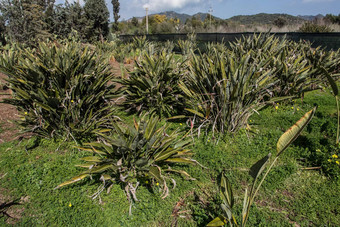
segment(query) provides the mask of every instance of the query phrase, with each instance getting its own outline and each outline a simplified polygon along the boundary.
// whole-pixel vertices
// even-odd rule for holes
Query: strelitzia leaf
[[[261,175],[265,168],[265,167],[269,160],[271,156],[271,153],[270,153],[263,158],[255,163],[250,169],[249,174],[255,179],[256,179]]]
[[[222,216],[219,216],[207,224],[207,226],[212,227],[224,226],[228,222],[226,218]]]
[[[149,169],[149,174],[155,178],[158,183],[163,183],[163,177],[162,177],[160,168],[156,166],[151,166]]]
[[[299,136],[302,131],[311,120],[313,117],[317,109],[317,107],[314,108],[308,112],[298,121],[282,135],[278,141],[277,146],[277,156],[279,156],[295,139]]]

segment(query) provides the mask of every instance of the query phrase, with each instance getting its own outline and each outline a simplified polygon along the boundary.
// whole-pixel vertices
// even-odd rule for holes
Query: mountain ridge
[[[265,13],[258,13],[260,14],[248,15],[238,15],[225,19],[220,18],[212,15],[215,20],[225,20],[245,25],[254,24],[271,24],[279,18],[286,20],[290,24],[295,24],[302,23],[306,21],[309,21],[320,18],[323,18],[324,16],[320,14],[314,16],[312,15],[302,15],[294,16],[289,14],[277,13],[271,13],[273,14]],[[174,11],[166,11],[158,13],[151,14],[148,16],[161,15],[166,15],[167,18],[175,18],[179,19],[181,23],[185,23],[189,19],[193,17],[200,18],[202,21],[210,14],[206,13],[198,12],[198,13],[191,15],[184,13],[178,13]],[[142,17],[135,17],[139,20],[143,20],[144,16]],[[129,21],[133,18],[131,18],[126,21]]]

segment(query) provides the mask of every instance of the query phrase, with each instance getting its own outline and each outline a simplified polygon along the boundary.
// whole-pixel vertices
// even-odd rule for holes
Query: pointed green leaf
[[[90,175],[86,173],[84,174],[82,174],[73,178],[72,179],[61,184],[56,187],[55,189],[57,189],[64,186],[74,183],[83,179],[88,176]]]
[[[193,164],[197,164],[197,161],[192,159],[184,158],[168,158],[170,159],[166,159],[165,161],[175,163],[182,163]]]
[[[335,81],[332,77],[324,67],[321,67],[322,72],[323,71],[329,82],[333,91],[334,96],[337,96],[339,91],[338,92],[338,87]]]
[[[100,162],[103,160],[99,157],[95,156],[87,156],[89,157],[85,157],[81,158],[81,160],[89,162]]]
[[[220,191],[223,201],[228,205],[230,209],[233,207],[234,203],[234,199],[231,185],[228,179],[225,175],[224,173],[221,174],[220,187]]]
[[[203,114],[198,112],[198,111],[191,109],[185,108],[185,110],[190,112],[202,118],[205,118]]]

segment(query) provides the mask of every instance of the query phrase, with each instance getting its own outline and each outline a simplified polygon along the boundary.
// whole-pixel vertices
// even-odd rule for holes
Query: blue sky
[[[146,13],[144,9],[147,5],[151,13],[154,13],[172,10],[181,13],[193,14],[199,12],[208,12],[209,8],[212,7],[213,15],[224,19],[226,19],[236,15],[248,15],[260,13],[284,13],[294,15],[316,15],[320,13],[324,15],[329,13],[338,15],[340,12],[340,0],[120,0],[121,5],[120,10],[121,19],[128,19],[134,16],[142,16]],[[112,15],[112,9],[111,0],[106,0],[107,4]],[[56,3],[63,3],[65,0],[57,0]],[[69,2],[75,1],[77,0],[69,0]],[[84,0],[79,0],[82,4]]]

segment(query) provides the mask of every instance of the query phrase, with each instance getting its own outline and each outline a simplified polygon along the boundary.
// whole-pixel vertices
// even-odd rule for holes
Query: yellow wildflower
[[[333,153],[332,158],[337,159],[338,157],[338,155],[334,154]]]
[[[299,111],[299,108],[297,108],[297,111]]]
[[[181,126],[184,124],[180,123],[180,127]]]
[[[146,181],[144,182],[147,184],[150,182]]]
[[[340,162],[338,161],[335,162],[337,163],[335,164],[340,165]]]
[[[72,207],[71,201],[68,206],[71,207]]]
[[[71,103],[74,103],[74,100],[71,100]]]
[[[275,108],[277,111],[279,107],[277,106],[275,106]]]
[[[157,186],[160,184],[157,182],[156,185]]]
[[[25,115],[29,114],[27,113],[29,112],[24,112]]]
[[[330,159],[328,159],[328,162],[332,162],[332,160]]]
[[[291,107],[291,109],[294,109],[294,107]]]

